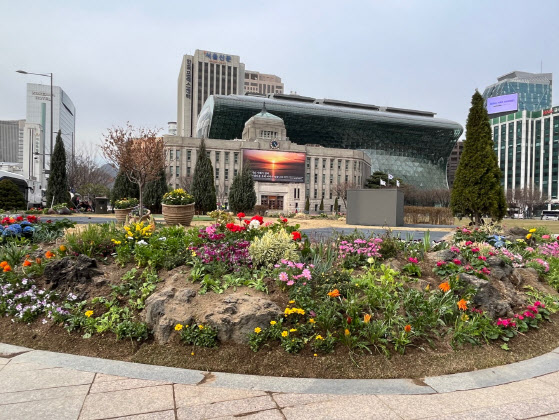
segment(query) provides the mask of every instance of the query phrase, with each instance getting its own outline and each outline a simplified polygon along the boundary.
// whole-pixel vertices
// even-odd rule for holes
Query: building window
[[[339,175],[337,175],[337,181],[339,184],[341,180],[341,176]]]
[[[322,199],[326,198],[325,197],[325,191],[323,188],[322,193]]]
[[[341,170],[341,160],[338,160],[338,170]]]
[[[234,177],[236,177],[238,173],[238,170],[236,169],[234,169]]]
[[[333,197],[332,191],[330,189],[329,194],[329,199],[332,199]]]
[[[353,170],[355,171],[357,167],[357,163],[355,160],[353,163]]]
[[[326,159],[323,158],[322,161],[322,169],[326,169]]]
[[[218,180],[219,178],[219,174],[220,170],[221,169],[217,168],[215,170],[215,179]]]
[[[215,159],[216,163],[219,163],[220,161],[220,152],[216,151],[215,154]]]
[[[187,152],[187,161],[190,161],[191,159],[192,152],[189,150]]]
[[[190,176],[191,174],[191,168],[189,165],[187,168],[187,176]]]
[[[325,184],[325,176],[327,175],[323,174],[322,175],[322,183]]]
[[[237,164],[238,162],[239,153],[238,152],[234,152],[234,164]],[[236,177],[236,174],[235,175]]]
[[[173,150],[169,150],[169,159],[172,160],[173,160],[173,155],[174,157]]]
[[[180,161],[178,160],[180,160],[181,152],[180,150],[176,150],[175,154],[176,156],[176,160]]]
[[[225,163],[228,164],[229,162],[229,160],[230,152],[225,152]]]
[[[180,175],[180,166],[176,166],[176,177],[179,177]]]
[[[348,182],[348,175],[345,175],[345,182]]]
[[[345,170],[348,170],[349,168],[349,161],[347,160],[345,160]]]
[[[310,183],[310,173],[307,173],[306,176],[306,182],[309,183]]]
[[[211,151],[207,151],[206,154],[207,152],[207,157],[211,159]]]
[[[314,176],[314,182],[315,184],[318,183],[318,174],[315,173]]]
[[[333,170],[334,166],[334,159],[330,159],[330,169]]]
[[[333,174],[330,174],[330,184],[333,184]]]
[[[317,199],[318,195],[316,187],[314,190],[314,198]]]
[[[228,180],[229,169],[225,168],[224,171],[224,176],[225,180]]]
[[[315,169],[318,169],[318,163],[319,159],[317,158],[314,159],[315,166],[314,164]]]
[[[317,211],[318,211],[318,204],[315,204],[315,206],[314,210]]]
[[[173,166],[169,166],[169,174],[172,175],[173,173]]]
[[[310,169],[311,164],[310,163],[310,158],[308,158],[306,159],[307,169]]]

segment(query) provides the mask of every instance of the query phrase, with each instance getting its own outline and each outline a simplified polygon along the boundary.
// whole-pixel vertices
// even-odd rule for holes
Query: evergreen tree
[[[334,211],[337,213],[339,210],[339,206],[338,197],[335,198],[334,207]]]
[[[248,161],[243,163],[243,167],[240,173],[234,178],[229,195],[229,206],[232,211],[236,213],[239,212],[248,212],[253,210],[257,200],[252,172]]]
[[[66,204],[70,202],[70,196],[66,168],[66,154],[60,131],[59,129],[56,139],[56,141],[50,164],[50,174],[48,180],[46,195],[47,207],[58,204]]]
[[[472,97],[471,105],[466,125],[466,140],[464,144],[464,148],[456,174],[451,195],[451,208],[454,214],[468,216],[479,226],[483,215],[488,214],[493,218],[500,220],[506,212],[506,202],[503,189],[500,182],[501,172],[498,166],[497,157],[494,151],[489,118],[482,96],[477,90]]]
[[[322,197],[321,200],[319,207],[319,209],[322,213],[324,210],[324,200]]]
[[[164,169],[162,169],[159,178],[146,184],[144,196],[144,205],[149,208],[154,213],[160,213],[161,207],[161,201],[164,194],[168,192],[168,188],[166,174]]]
[[[214,170],[210,159],[207,155],[204,138],[202,139],[197,154],[197,159],[193,176],[191,192],[195,199],[195,207],[197,211],[204,213],[215,210],[217,207],[217,202],[214,181]]]
[[[120,200],[126,198],[139,198],[139,192],[138,185],[130,181],[124,173],[119,171],[115,180],[111,195],[111,202],[114,207],[115,201]]]
[[[397,178],[388,179],[388,174],[382,171],[375,171],[366,181],[365,188],[372,189],[376,189],[381,188],[380,180],[386,181],[386,186],[395,186]],[[398,179],[400,182],[402,181]]]
[[[310,210],[310,203],[309,196],[306,197],[306,198],[304,210],[308,213]]]
[[[18,210],[25,209],[26,203],[23,195],[15,183],[14,183],[8,179],[3,179],[0,183],[0,209],[7,210]]]

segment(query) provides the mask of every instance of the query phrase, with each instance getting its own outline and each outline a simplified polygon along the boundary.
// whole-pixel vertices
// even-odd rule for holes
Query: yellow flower
[[[317,356],[316,352],[313,356],[316,357],[317,357]]]
[[[261,328],[260,327],[256,327],[254,330],[255,333],[258,334],[261,332]]]
[[[177,324],[174,329],[177,331],[179,331],[183,329],[183,325],[181,324]]]
[[[270,325],[276,325],[277,322],[272,320],[271,322],[270,320]]]
[[[197,255],[195,251],[192,251],[191,255],[193,256],[191,257],[196,257],[196,255]]]
[[[533,228],[528,231],[531,233],[535,233],[537,229],[535,228]]]
[[[116,245],[120,245],[121,243],[122,242],[114,239],[111,239],[112,242]]]
[[[315,340],[324,340],[324,339],[321,335],[317,335],[315,338]]]
[[[60,245],[59,249],[61,252],[65,252],[67,249],[64,245]]]
[[[317,322],[313,319],[315,318],[310,318],[309,321],[309,323],[314,324]]]
[[[281,337],[286,337],[290,334],[286,331],[283,331],[281,335],[283,336]]]
[[[294,300],[290,300],[289,303],[290,304],[292,304],[296,302]]]
[[[350,335],[350,331],[347,329],[346,328],[344,332],[345,336],[349,336]]]
[[[526,239],[530,239],[532,236],[532,234],[530,233],[526,235]]]
[[[135,229],[137,232],[141,231],[141,229],[140,225],[137,224]]]
[[[191,352],[191,356],[194,356],[196,354],[193,352]]]
[[[185,325],[184,328],[189,328],[189,325]]]
[[[90,317],[95,313],[91,310],[89,310],[85,312],[85,316],[89,318]]]
[[[201,325],[198,325],[199,330],[203,330],[204,328],[204,326],[200,324]]]
[[[461,320],[465,322],[469,320],[469,316],[465,314],[463,314],[462,313]]]
[[[288,331],[290,332],[295,332],[298,330],[293,328]]]

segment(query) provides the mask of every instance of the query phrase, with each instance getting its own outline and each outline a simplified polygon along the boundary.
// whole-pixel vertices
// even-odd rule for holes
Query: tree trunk
[[[139,190],[139,220],[141,220],[143,215],[143,184],[139,183],[138,182]]]
[[[479,227],[481,224],[481,214],[476,212],[475,215],[475,227]]]

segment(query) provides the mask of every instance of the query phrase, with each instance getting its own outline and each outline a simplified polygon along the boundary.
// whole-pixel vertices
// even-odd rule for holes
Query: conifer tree
[[[25,209],[26,205],[25,200],[23,195],[15,183],[8,179],[3,179],[0,183],[0,209],[7,210],[18,210]]]
[[[469,216],[476,226],[480,225],[482,216],[486,214],[499,221],[506,213],[506,202],[503,189],[500,182],[501,172],[498,166],[497,157],[494,151],[489,118],[482,96],[477,90],[472,97],[471,105],[466,125],[466,138],[462,155],[457,169],[451,197],[451,209],[455,215]]]
[[[164,167],[160,172],[160,176],[156,179],[146,184],[144,199],[145,206],[150,208],[151,212],[159,213],[161,210],[161,201],[164,194],[167,193],[169,188],[167,182],[167,178]]]
[[[214,179],[214,170],[210,159],[207,155],[204,138],[202,139],[197,154],[197,159],[194,171],[191,189],[191,193],[195,199],[195,207],[197,211],[204,213],[215,210],[217,207],[217,203]]]
[[[68,184],[68,180],[66,170],[66,154],[61,135],[61,131],[59,130],[57,135],[54,149],[50,163],[50,174],[48,179],[46,195],[47,207],[58,204],[66,204],[70,202],[70,196]]]
[[[115,179],[114,185],[111,194],[111,202],[114,207],[115,201],[120,200],[126,198],[139,198],[139,192],[138,185],[130,181],[127,176],[123,172],[119,171]]]
[[[308,194],[306,198],[304,210],[308,213],[310,210],[310,202]]]
[[[339,206],[338,197],[335,198],[334,207],[334,211],[337,213],[339,210]]]
[[[324,200],[322,197],[321,200],[319,207],[319,209],[322,213],[324,210]]]
[[[229,207],[234,212],[248,212],[253,210],[257,200],[252,172],[249,162],[248,161],[243,163],[243,167],[240,173],[234,178],[229,195]]]

